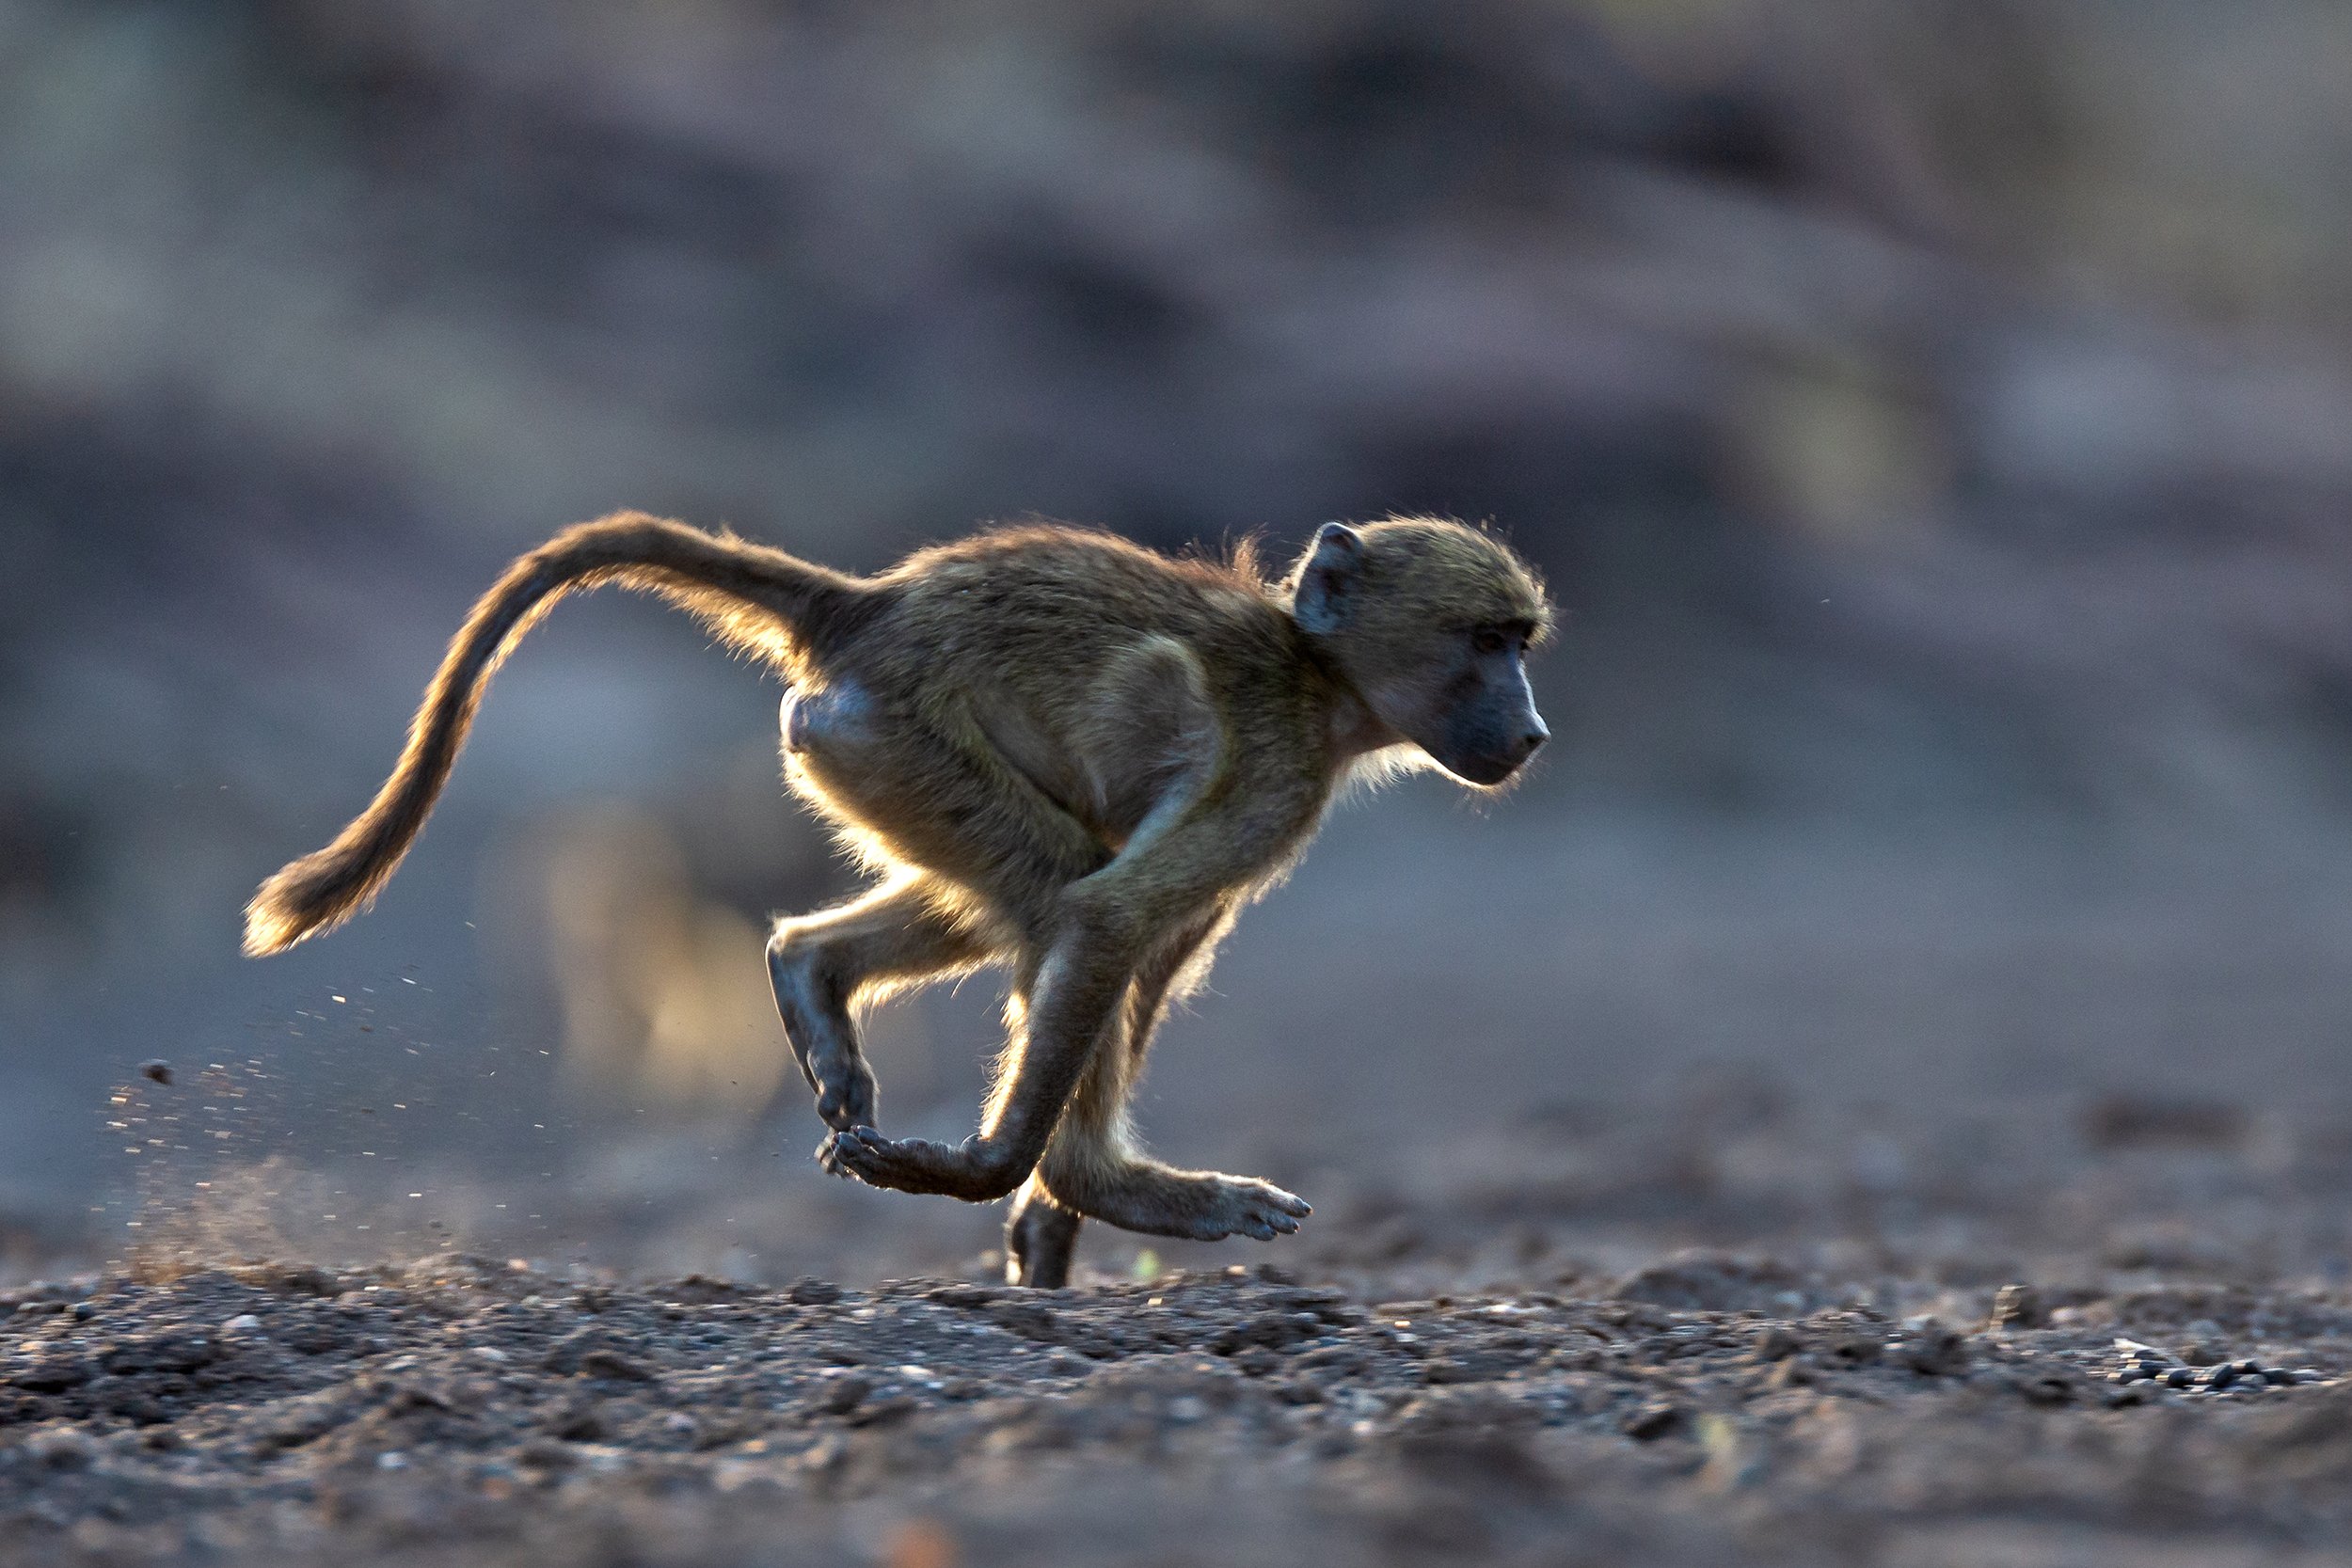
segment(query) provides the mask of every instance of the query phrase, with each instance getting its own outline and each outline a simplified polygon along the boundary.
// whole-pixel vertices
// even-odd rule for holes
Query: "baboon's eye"
[[[1493,628],[1483,628],[1474,632],[1471,639],[1473,649],[1482,656],[1489,656],[1502,653],[1510,646],[1510,640],[1502,631]]]

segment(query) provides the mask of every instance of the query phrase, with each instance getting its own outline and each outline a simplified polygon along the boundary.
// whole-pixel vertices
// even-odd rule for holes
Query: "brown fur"
[[[492,673],[526,631],[565,593],[611,582],[660,594],[695,614],[726,642],[759,655],[798,679],[822,649],[854,631],[859,591],[846,578],[777,551],[639,514],[622,514],[571,529],[515,562],[474,608],[429,686],[399,762],[371,806],[327,847],[287,866],[264,882],[248,907],[245,952],[266,957],[342,923],[367,906],[405,856],[449,776]]]
[[[769,958],[786,1033],[832,1132],[818,1152],[828,1169],[882,1186],[986,1200],[1021,1191],[1008,1236],[1024,1283],[1059,1283],[1082,1216],[1159,1235],[1267,1237],[1295,1228],[1307,1205],[1265,1182],[1165,1166],[1138,1152],[1125,1113],[1159,1016],[1200,978],[1235,913],[1294,863],[1344,779],[1418,753],[1478,784],[1501,783],[1543,738],[1518,658],[1552,623],[1540,582],[1503,545],[1461,525],[1416,518],[1326,530],[1280,584],[1264,581],[1247,551],[1229,563],[1171,560],[1109,536],[1048,526],[1000,531],[921,552],[879,578],[852,579],[763,547],[630,513],[572,529],[516,562],[476,608],[431,684],[398,767],[373,805],[328,847],[272,877],[248,909],[247,951],[273,953],[349,917],[389,878],[445,782],[490,673],[522,632],[565,591],[609,581],[662,594],[793,682],[785,718],[788,782],[884,879],[846,908],[778,923]],[[977,1134],[959,1146],[886,1139],[875,1131],[876,1086],[858,1045],[854,1010],[894,989],[999,960],[1012,965],[1008,1046]]]

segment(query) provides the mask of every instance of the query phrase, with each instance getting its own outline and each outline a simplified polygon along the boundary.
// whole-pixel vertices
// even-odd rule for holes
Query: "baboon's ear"
[[[1311,554],[1300,577],[1294,599],[1294,616],[1301,627],[1311,634],[1331,634],[1341,629],[1348,621],[1359,593],[1364,556],[1361,536],[1341,523],[1327,523],[1318,532]]]

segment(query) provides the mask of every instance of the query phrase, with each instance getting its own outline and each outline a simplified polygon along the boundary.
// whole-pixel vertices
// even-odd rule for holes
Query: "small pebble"
[[[2249,1358],[2217,1364],[2206,1374],[2208,1385],[2217,1391],[2234,1385],[2242,1385],[2253,1387],[2268,1386],[2265,1371],[2256,1360]]]
[[[43,1465],[59,1469],[79,1469],[87,1466],[96,1456],[97,1449],[85,1433],[70,1429],[59,1429],[38,1433],[24,1445],[26,1451]]]
[[[629,1357],[609,1349],[597,1349],[583,1354],[579,1363],[580,1371],[586,1376],[612,1380],[647,1382],[653,1381],[656,1375],[650,1369]]]
[[[1899,1363],[1923,1375],[1933,1376],[1957,1376],[1967,1370],[1971,1361],[1971,1354],[1966,1339],[1958,1332],[1940,1323],[1931,1320],[1912,1331],[1898,1352]]]
[[[2002,1286],[1995,1294],[1991,1319],[1995,1327],[2026,1329],[2043,1326],[2048,1321],[2047,1310],[2039,1291],[2031,1286],[2020,1283]]]
[[[221,1331],[227,1335],[259,1334],[262,1327],[262,1322],[256,1314],[246,1313],[231,1317],[221,1324]]]
[[[557,1412],[543,1423],[542,1429],[554,1437],[572,1442],[592,1442],[599,1440],[608,1434],[604,1422],[594,1407],[586,1404],[575,1404]]]
[[[855,1409],[872,1392],[872,1386],[865,1378],[853,1375],[844,1375],[832,1378],[819,1385],[812,1394],[808,1402],[812,1409],[825,1414],[845,1415]]]
[[[143,1077],[159,1085],[169,1085],[174,1082],[173,1069],[167,1061],[160,1059],[151,1059],[142,1063],[138,1070]]]
[[[407,1463],[404,1452],[396,1450],[383,1452],[379,1454],[376,1463],[378,1468],[387,1471],[404,1469]]]
[[[1683,1413],[1676,1406],[1664,1403],[1656,1403],[1644,1406],[1629,1414],[1620,1423],[1620,1430],[1628,1436],[1641,1442],[1654,1441],[1675,1432],[1683,1422]]]

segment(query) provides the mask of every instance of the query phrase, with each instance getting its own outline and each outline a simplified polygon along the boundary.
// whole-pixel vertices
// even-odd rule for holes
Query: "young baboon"
[[[770,660],[791,684],[781,712],[787,780],[882,880],[846,907],[777,922],[767,954],[784,1030],[830,1132],[817,1151],[824,1169],[881,1187],[987,1201],[1017,1194],[1007,1226],[1009,1278],[1033,1287],[1061,1285],[1085,1216],[1143,1233],[1209,1240],[1295,1232],[1309,1205],[1263,1180],[1170,1167],[1141,1153],[1126,1114],[1154,1027],[1168,1005],[1200,982],[1238,910],[1286,874],[1350,774],[1430,764],[1476,787],[1502,784],[1547,737],[1521,665],[1552,619],[1540,581],[1509,549],[1479,531],[1423,518],[1324,528],[1283,580],[1264,581],[1247,549],[1229,564],[1167,558],[1108,535],[1042,525],[1000,531],[920,552],[879,578],[854,578],[743,541],[631,512],[572,528],[516,562],[474,609],[430,685],[399,763],[373,804],[331,844],[266,880],[247,909],[246,952],[272,954],[344,920],[373,899],[423,825],[501,658],[564,592],[611,582],[660,594],[698,616],[723,641]],[[976,1134],[958,1145],[889,1139],[877,1131],[877,1084],[859,1046],[855,1010],[893,990],[999,961],[1011,966],[1009,1046]]]

